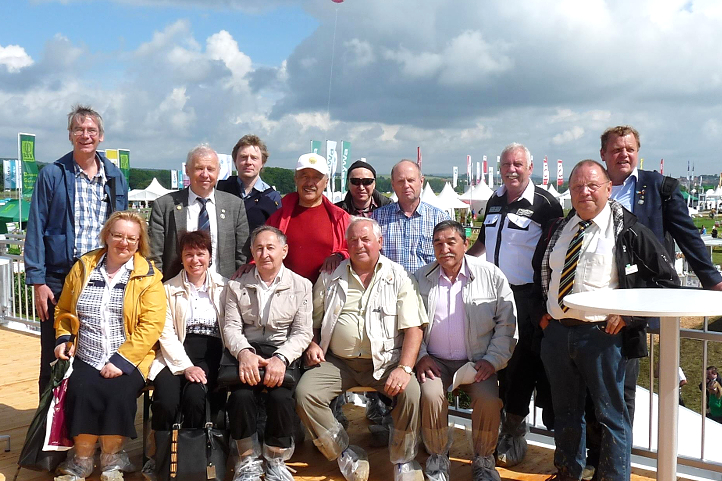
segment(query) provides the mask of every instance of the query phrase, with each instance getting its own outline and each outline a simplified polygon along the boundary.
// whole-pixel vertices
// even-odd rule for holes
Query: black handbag
[[[159,481],[172,481],[177,479],[183,481],[207,481],[212,480],[223,481],[226,473],[226,465],[229,453],[229,431],[214,428],[210,418],[210,407],[206,391],[206,422],[204,428],[183,428],[182,415],[179,411],[171,431],[156,431],[156,472]]]
[[[220,363],[217,381],[218,386],[222,388],[234,387],[241,384],[238,370],[239,368],[239,361],[225,348]],[[289,389],[294,389],[300,378],[301,374],[301,358],[299,357],[287,366],[284,376],[282,387]],[[278,347],[269,344],[257,343],[250,343],[255,350],[257,355],[267,359],[273,356]],[[260,366],[259,371],[262,380],[266,372],[264,368]]]

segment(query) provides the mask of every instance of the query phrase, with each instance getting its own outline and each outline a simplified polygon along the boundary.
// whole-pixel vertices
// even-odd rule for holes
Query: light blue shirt
[[[258,178],[251,190],[247,193],[243,182],[240,176],[238,176],[237,179],[240,186],[241,198],[246,199],[252,192],[252,190],[256,190],[260,192],[267,190],[271,186],[266,183],[259,177]]]
[[[636,167],[631,174],[626,178],[622,185],[614,186],[613,184],[612,189],[611,198],[619,203],[629,211],[633,212],[634,197],[638,175],[638,170]]]

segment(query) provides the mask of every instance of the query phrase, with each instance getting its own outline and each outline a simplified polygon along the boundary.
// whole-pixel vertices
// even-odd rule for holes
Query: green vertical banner
[[[22,186],[23,198],[30,199],[32,195],[38,174],[38,170],[35,155],[35,145],[36,137],[34,134],[18,133],[18,157],[22,164]]]
[[[129,184],[130,178],[130,151],[126,149],[118,149],[119,164],[119,168],[125,177],[127,183]]]
[[[321,141],[311,140],[311,147],[310,152],[316,154],[320,155],[321,147],[322,147],[322,143]]]
[[[342,146],[341,153],[342,151],[341,180],[341,192],[344,197],[346,193],[346,187],[347,183],[346,179],[347,175],[347,169],[349,165],[351,149],[351,143],[346,141],[342,141]]]

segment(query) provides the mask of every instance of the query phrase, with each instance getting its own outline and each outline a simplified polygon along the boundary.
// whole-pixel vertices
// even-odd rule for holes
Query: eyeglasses
[[[139,242],[139,238],[134,236],[129,236],[117,233],[112,233],[111,231],[110,235],[111,239],[116,242],[120,242],[124,240],[130,245],[135,245]]]
[[[94,128],[87,129],[79,128],[80,127],[72,129],[72,133],[74,136],[79,137],[85,134],[86,132],[89,137],[94,138],[98,136],[100,131]]]
[[[368,186],[372,185],[375,181],[375,179],[371,178],[350,178],[349,181],[352,185],[359,186],[359,185]]]
[[[598,190],[603,186],[609,183],[611,181],[608,181],[600,184],[594,183],[577,185],[570,187],[570,191],[571,190],[576,193],[582,193],[586,187],[590,193],[596,192]]]

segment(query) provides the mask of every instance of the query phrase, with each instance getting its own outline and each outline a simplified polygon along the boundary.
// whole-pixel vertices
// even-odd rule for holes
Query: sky
[[[75,103],[89,104],[104,116],[106,137],[100,148],[130,148],[132,167],[178,169],[193,146],[205,141],[221,153],[229,153],[239,137],[252,132],[268,143],[270,166],[294,168],[297,157],[309,150],[309,140],[351,141],[351,160],[364,156],[383,175],[401,158],[416,158],[417,147],[421,147],[424,173],[450,175],[454,165],[464,174],[467,154],[476,162],[486,154],[493,162],[507,143],[523,142],[534,156],[534,175],[541,175],[543,156],[548,156],[551,167],[563,158],[566,172],[580,159],[599,159],[599,137],[606,127],[631,123],[640,133],[644,168],[659,170],[660,159],[665,158],[665,175],[686,176],[688,162],[694,163],[696,175],[722,172],[718,149],[722,141],[722,5],[719,0],[485,0],[344,0],[340,5],[329,0],[38,0],[0,2],[0,157],[17,157],[17,132],[36,133],[36,158],[49,163],[71,150],[67,132],[67,114]]]

